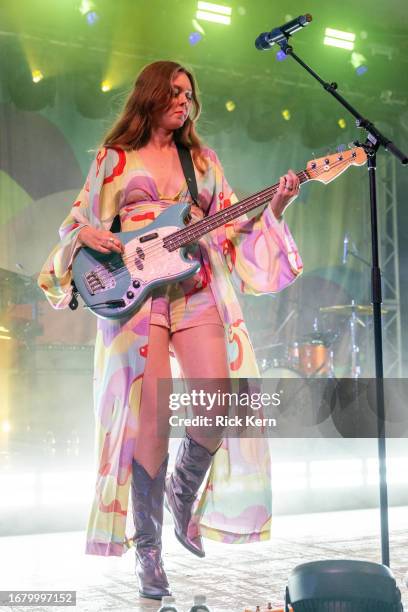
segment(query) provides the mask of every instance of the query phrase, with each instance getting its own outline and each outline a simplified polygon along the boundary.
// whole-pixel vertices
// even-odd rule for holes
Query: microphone
[[[347,233],[346,233],[344,238],[343,245],[343,254],[342,263],[343,265],[346,264],[348,253],[348,247],[349,239]]]
[[[312,20],[312,16],[310,14],[306,14],[295,19],[269,32],[265,32],[260,34],[255,41],[255,47],[259,50],[268,50],[275,44],[285,39],[304,27]]]

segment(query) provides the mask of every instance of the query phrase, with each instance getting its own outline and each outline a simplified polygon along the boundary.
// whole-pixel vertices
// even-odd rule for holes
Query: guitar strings
[[[142,261],[144,265],[158,253],[163,250],[165,241],[172,242],[171,236],[174,236],[173,241],[177,249],[177,242],[180,242],[180,247],[185,240],[182,239],[187,236],[191,237],[191,243],[196,238],[201,236],[201,221],[207,222],[209,226],[223,216],[232,214],[242,205],[243,210],[242,215],[246,212],[251,209],[252,204],[255,204],[260,197],[267,199],[275,194],[279,187],[279,183],[272,186],[245,199],[210,216],[185,228],[178,230],[172,234],[166,236],[155,240],[151,242],[149,247],[145,247],[143,250],[145,257]],[[132,263],[137,254],[136,250],[127,253],[122,259],[124,265],[119,266],[114,270],[110,271],[106,270],[98,275],[102,281],[107,280],[113,276],[118,277],[124,274],[129,274],[126,262]],[[314,176],[306,180],[310,180],[322,174],[327,173],[323,166],[314,170]],[[343,165],[348,165],[350,160],[340,160],[331,164],[330,169]],[[194,236],[194,231],[197,232],[194,226],[200,224],[199,232],[199,236]],[[222,225],[217,223],[215,227],[206,230],[206,233],[211,231]],[[306,171],[301,171],[296,175],[306,175]],[[267,202],[263,201],[257,205],[260,207]],[[228,218],[225,223],[229,222]]]
[[[162,238],[160,237],[150,243],[150,247],[144,249],[144,260],[140,258],[144,264],[161,252],[166,248],[164,242],[173,242],[174,251],[177,247],[177,242],[180,242],[180,246],[185,242],[184,237],[189,237],[191,242],[203,235],[201,231],[202,224],[199,228],[194,228],[201,222],[197,222],[184,229],[179,230]],[[98,274],[99,277],[102,281],[107,280],[113,276],[118,277],[124,274],[128,274],[128,266],[122,265],[111,271],[106,270]],[[209,228],[206,233],[222,225],[216,222],[224,215],[233,213],[230,207],[216,213],[219,216],[213,215],[205,219]],[[241,204],[244,210],[238,216],[243,215],[246,211],[248,206],[255,202],[260,195],[247,199],[234,205],[233,212],[237,211]],[[262,195],[266,200],[277,191],[278,186],[274,186],[263,191]],[[134,258],[137,253],[136,251],[131,251],[121,260],[124,262],[128,261],[133,262]],[[259,207],[266,203],[260,202]],[[214,228],[209,227],[215,223]],[[198,231],[198,236],[194,235]],[[171,236],[175,236],[172,241]],[[228,219],[224,220],[227,224]]]
[[[228,215],[236,211],[241,204],[244,209],[241,214],[244,214],[247,210],[251,210],[252,204],[256,203],[261,194],[266,200],[278,190],[280,184],[276,184],[268,188],[251,196],[244,200],[213,215],[204,220],[210,225],[216,221],[224,215]],[[171,241],[171,236],[178,236],[172,240],[177,241],[181,236],[182,243],[184,235],[189,235],[192,242],[197,236],[191,235],[194,231],[194,226],[201,222],[199,222],[183,229],[177,231],[163,238],[156,239],[152,245],[144,250],[145,257],[143,261],[143,264],[163,250],[165,241]],[[123,274],[129,274],[127,265],[122,265],[111,272],[107,270],[99,274],[99,278],[103,281],[113,277],[119,277]],[[121,258],[123,262],[129,261],[132,262],[137,252],[133,251]],[[348,164],[348,160],[340,160],[331,164],[331,168]],[[322,170],[316,169],[313,176],[318,176],[326,172],[323,165]],[[306,175],[305,171],[300,171],[298,175]],[[257,205],[262,206],[266,202],[262,202]],[[216,227],[222,225],[217,223]],[[211,232],[211,229],[206,230]]]

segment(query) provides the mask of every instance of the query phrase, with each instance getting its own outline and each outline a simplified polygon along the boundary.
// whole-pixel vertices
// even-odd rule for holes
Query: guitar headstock
[[[342,173],[351,165],[355,165],[360,166],[365,164],[367,160],[366,153],[362,147],[356,147],[351,149],[333,154],[314,160],[309,161],[306,167],[306,173],[308,176],[309,180],[317,180],[326,184],[330,182]]]

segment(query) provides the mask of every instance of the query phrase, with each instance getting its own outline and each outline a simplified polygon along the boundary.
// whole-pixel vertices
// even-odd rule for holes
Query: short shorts
[[[182,283],[178,283],[173,285],[167,285],[164,289],[154,290],[153,295],[150,324],[158,325],[169,329],[171,333],[184,329],[210,324],[214,324],[223,327],[221,319],[210,288],[206,287],[187,297],[179,288]]]
[[[208,280],[199,272],[192,277],[177,283],[171,283],[153,291],[152,296],[152,306],[150,323],[168,328],[171,333],[184,329],[211,324],[223,326]]]

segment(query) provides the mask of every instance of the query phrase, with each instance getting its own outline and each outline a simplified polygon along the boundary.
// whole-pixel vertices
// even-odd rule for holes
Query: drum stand
[[[361,373],[360,360],[360,350],[357,344],[356,335],[356,326],[359,321],[356,315],[356,311],[353,307],[352,310],[349,321],[351,344],[351,370],[350,374],[352,379],[358,379]],[[352,305],[354,306],[355,303],[352,299]]]

